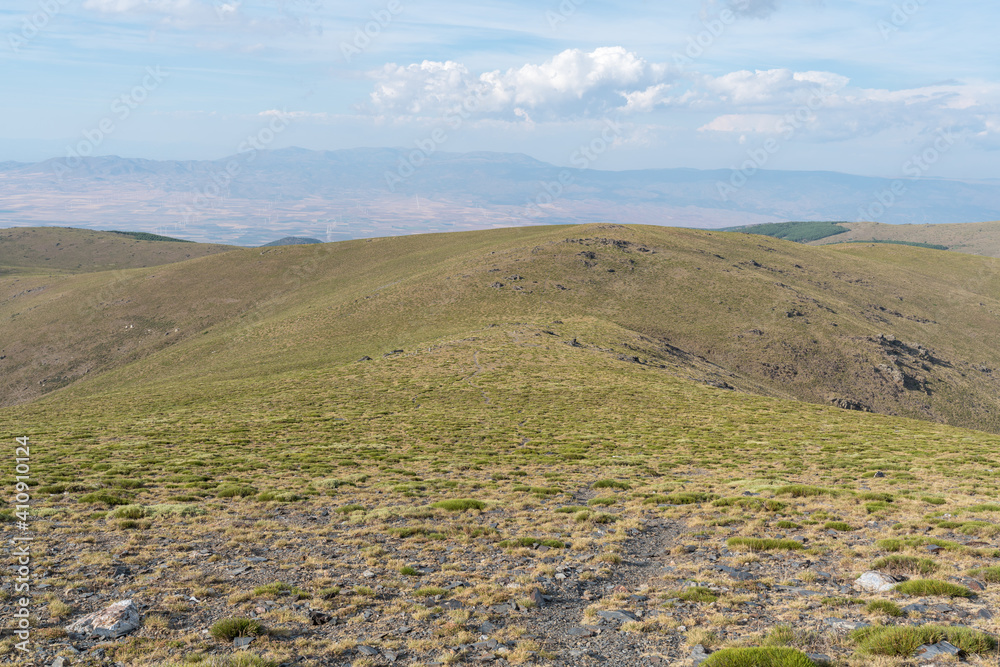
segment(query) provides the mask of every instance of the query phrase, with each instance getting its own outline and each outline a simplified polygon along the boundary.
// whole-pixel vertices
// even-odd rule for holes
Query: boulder
[[[138,628],[141,622],[140,615],[138,609],[131,599],[114,603],[102,610],[88,615],[65,627],[67,634],[74,634],[114,639],[129,633]]]
[[[892,590],[901,579],[893,576],[873,571],[869,571],[862,574],[854,584],[857,589],[868,592],[887,592]]]

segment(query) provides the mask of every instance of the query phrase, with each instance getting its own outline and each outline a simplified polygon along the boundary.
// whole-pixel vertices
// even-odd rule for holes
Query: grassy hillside
[[[7,404],[28,400],[63,386],[74,397],[137,383],[151,385],[204,382],[206,377],[236,380],[292,370],[343,364],[474,330],[491,323],[526,322],[538,326],[560,319],[593,322],[593,329],[565,326],[564,335],[672,373],[759,393],[927,419],[995,431],[1000,430],[1000,340],[997,266],[993,260],[892,245],[845,244],[831,248],[815,248],[757,236],[650,227],[584,226],[435,235],[239,251],[157,268],[56,278],[13,278],[3,282],[3,393]]]
[[[150,234],[94,231],[61,227],[17,227],[0,230],[0,275],[14,274],[66,272],[73,273],[114,270],[162,265],[233,250],[232,246],[190,243]]]
[[[104,657],[132,666],[193,664],[274,667],[282,663],[372,665],[360,647],[402,655],[415,666],[494,653],[466,647],[485,633],[511,664],[576,665],[575,650],[592,643],[567,635],[567,627],[604,625],[599,651],[635,651],[679,665],[697,643],[717,648],[783,643],[861,667],[873,658],[842,633],[831,631],[823,618],[896,622],[868,603],[910,603],[894,594],[841,593],[842,588],[881,560],[922,569],[940,583],[978,571],[978,581],[992,581],[996,526],[980,519],[997,517],[997,437],[940,425],[731,392],[620,359],[592,341],[605,337],[643,344],[634,334],[589,319],[534,324],[503,322],[428,341],[388,357],[313,366],[256,379],[230,380],[208,373],[196,380],[124,385],[83,399],[54,398],[0,411],[0,439],[31,435],[36,552],[43,584],[36,640],[55,646],[66,620],[104,606],[85,593],[135,597],[143,602],[144,627],[131,637],[99,644]],[[243,658],[203,632],[222,620],[254,617],[266,630]],[[992,587],[974,600],[935,598],[970,616],[963,624],[995,633],[997,624],[974,615],[1000,601]],[[599,614],[619,610],[643,616],[627,623],[602,623]],[[553,598],[542,610],[530,600],[536,590]],[[930,611],[904,619],[933,623],[940,615]],[[310,619],[315,611],[335,619],[317,628]],[[970,664],[992,664],[986,647]],[[0,641],[0,652],[12,653],[10,638]],[[926,544],[944,545],[930,556]]]
[[[827,237],[813,241],[814,245],[860,241],[894,241],[942,246],[954,251],[991,257],[1000,257],[1000,222],[921,225],[896,225],[868,222],[840,223],[850,231],[839,235]]]
[[[758,234],[800,243],[828,239],[834,236],[846,233],[850,230],[843,223],[831,222],[807,222],[798,222],[771,223],[732,228],[723,231],[735,231],[752,234]]]
[[[0,278],[0,376],[20,404],[0,409],[0,440],[31,437],[33,566],[38,577],[34,636],[46,665],[60,651],[76,665],[263,667],[302,665],[456,664],[476,659],[545,665],[611,664],[606,656],[621,654],[637,664],[684,664],[693,647],[775,650],[828,654],[842,665],[903,664],[925,637],[946,637],[966,649],[972,666],[994,665],[1000,521],[997,436],[932,420],[998,430],[993,364],[997,363],[1000,272],[993,259],[893,245],[846,244],[817,248],[755,235],[593,224],[240,250],[163,266],[100,273]],[[117,641],[66,643],[65,622],[128,596],[142,604],[143,628]],[[868,593],[849,588],[869,568],[911,577],[906,592]],[[262,627],[249,649],[235,650],[224,626],[242,620]],[[850,635],[831,628],[829,618],[887,626]],[[819,405],[829,402],[921,417],[915,420]],[[0,655],[16,659],[14,637],[4,637]],[[38,378],[58,378],[62,389],[38,388]],[[16,531],[11,511],[0,511],[0,526]],[[2,483],[14,488],[10,465]]]

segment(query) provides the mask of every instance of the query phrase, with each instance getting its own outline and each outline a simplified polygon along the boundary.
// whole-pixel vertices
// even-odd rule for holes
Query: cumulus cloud
[[[184,13],[197,8],[198,4],[192,0],[86,0],[83,4],[83,8],[106,13],[126,13],[140,11],[147,11],[166,14]]]
[[[540,64],[526,64],[522,67],[476,74],[460,63],[426,61],[405,66],[390,64],[371,74],[377,83],[370,97],[372,109],[381,114],[429,115],[474,107],[477,113],[525,118],[529,112],[533,115],[580,116],[596,115],[627,107],[648,110],[668,100],[672,77],[669,65],[650,63],[621,47],[602,47],[589,52],[571,48]]]

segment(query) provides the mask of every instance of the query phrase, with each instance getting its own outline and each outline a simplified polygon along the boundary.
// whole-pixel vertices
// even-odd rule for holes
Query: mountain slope
[[[137,239],[121,233],[57,227],[0,228],[0,272],[17,268],[20,272],[37,271],[61,271],[74,273],[123,269],[161,265],[233,250],[233,246],[158,240],[154,241]]]
[[[812,245],[823,245],[835,243],[875,241],[893,241],[944,246],[954,251],[1000,258],[1000,222],[963,223],[957,224],[893,225],[870,222],[857,222],[853,223],[838,223],[847,228],[848,232],[812,241]]]
[[[245,250],[154,268],[83,276],[6,279],[0,309],[4,404],[28,401],[61,386],[60,400],[140,385],[156,394],[156,387],[196,386],[219,382],[253,382],[277,374],[352,363],[401,349],[408,354],[448,337],[463,337],[492,324],[522,323],[543,329],[555,340],[612,357],[617,363],[745,391],[939,421],[1000,432],[1000,325],[1000,271],[992,259],[899,246],[845,245],[817,248],[751,235],[636,226],[594,225],[503,230]]]

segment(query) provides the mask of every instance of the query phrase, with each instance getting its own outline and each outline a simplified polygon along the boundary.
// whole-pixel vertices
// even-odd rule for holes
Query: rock
[[[832,663],[832,659],[828,656],[824,654],[808,653],[807,657],[819,666],[828,665]]]
[[[944,548],[937,545],[927,545],[925,548],[929,553],[936,554],[944,550]]]
[[[984,592],[986,589],[986,585],[980,581],[976,579],[968,577],[950,577],[951,580],[965,586],[975,592]]]
[[[696,667],[708,659],[709,655],[710,655],[703,645],[699,644],[694,646],[690,655],[690,659],[692,660],[694,666]]]
[[[986,620],[991,620],[994,616],[992,612],[985,608],[978,610],[976,617]]]
[[[541,592],[539,589],[535,588],[532,591],[529,597],[531,601],[537,608],[541,608],[545,606],[545,601]]]
[[[311,624],[315,626],[319,626],[328,623],[332,620],[332,617],[328,614],[318,611],[312,609],[309,614]]]
[[[367,656],[372,657],[379,655],[381,653],[376,649],[366,645],[360,645],[356,647],[357,651],[363,655]]]
[[[50,667],[65,667],[67,664],[63,657],[58,657],[54,659],[50,665]]]
[[[823,622],[835,630],[842,631],[851,631],[865,627],[869,627],[871,625],[864,622],[835,618],[826,618]]]
[[[66,633],[114,639],[129,633],[138,628],[141,622],[140,615],[138,609],[131,599],[115,603],[102,610],[88,615],[65,627]]]
[[[496,625],[488,621],[484,621],[479,627],[480,634],[488,635],[494,632],[498,629]]]
[[[367,355],[362,357],[359,360],[359,362],[371,361],[373,359]]]
[[[388,662],[393,663],[397,660],[400,654],[393,651],[387,650],[382,653],[383,656]]]
[[[247,648],[254,641],[254,637],[236,637],[233,641],[234,648],[238,649]]]
[[[593,637],[596,633],[592,630],[588,628],[582,627],[572,627],[565,633],[570,637],[584,638]]]
[[[893,576],[873,571],[869,571],[862,574],[854,584],[857,589],[868,592],[887,592],[892,590],[901,579]]]
[[[946,641],[942,641],[935,644],[929,645],[924,645],[918,648],[914,656],[919,660],[924,661],[932,660],[938,657],[949,656],[955,656],[960,657],[964,651]]]
[[[726,574],[732,579],[738,581],[753,581],[759,579],[759,577],[744,571],[722,564],[716,564],[713,569]]]
[[[639,619],[634,613],[623,610],[614,610],[610,611],[598,611],[597,616],[602,619],[607,620],[612,620],[620,622],[634,621],[638,621]]]
[[[875,478],[885,478],[886,476],[884,472],[878,471],[872,476]]]

